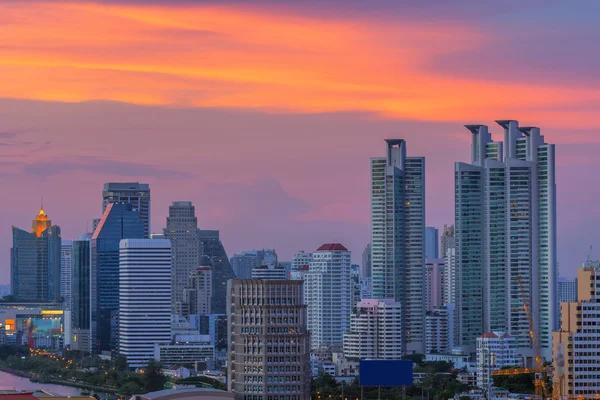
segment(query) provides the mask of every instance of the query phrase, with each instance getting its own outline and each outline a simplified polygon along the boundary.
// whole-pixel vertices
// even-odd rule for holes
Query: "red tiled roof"
[[[349,251],[346,247],[339,243],[327,243],[329,244],[324,244],[316,250],[319,251]]]
[[[499,337],[495,334],[491,332],[486,332],[481,335],[481,338],[497,338]]]

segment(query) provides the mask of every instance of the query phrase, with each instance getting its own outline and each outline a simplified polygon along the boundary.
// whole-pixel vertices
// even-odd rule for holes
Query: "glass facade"
[[[80,240],[78,241],[73,241],[72,264],[71,272],[72,274],[72,324],[74,329],[90,329],[90,272],[91,250],[91,240]]]
[[[211,314],[225,314],[226,310],[226,303],[227,281],[231,279],[235,279],[235,274],[226,253],[223,245],[219,238],[219,230],[199,230],[200,246],[200,265],[204,265],[211,266],[213,274],[212,277],[212,301],[211,305],[212,309]]]

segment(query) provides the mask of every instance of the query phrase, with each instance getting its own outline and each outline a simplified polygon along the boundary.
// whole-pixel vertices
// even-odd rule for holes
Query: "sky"
[[[139,181],[152,185],[152,231],[161,232],[171,201],[193,200],[201,229],[219,229],[228,255],[247,249],[274,247],[283,261],[299,250],[312,251],[324,242],[341,242],[350,249],[357,264],[369,239],[369,157],[384,156],[384,138],[406,138],[409,155],[426,156],[427,224],[438,227],[453,223],[454,196],[453,163],[470,159],[470,135],[463,124],[486,123],[499,141],[503,130],[493,120],[516,119],[524,126],[539,126],[549,143],[557,143],[558,247],[561,276],[573,276],[593,245],[592,258],[600,258],[598,238],[600,151],[600,53],[596,51],[600,30],[595,18],[600,10],[599,2],[519,1],[488,2],[466,1],[262,1],[120,0],[103,1],[0,1],[0,176],[3,191],[0,226],[0,283],[10,281],[11,224],[28,230],[43,198],[45,211],[67,239],[77,238],[100,213],[102,184],[109,181]]]

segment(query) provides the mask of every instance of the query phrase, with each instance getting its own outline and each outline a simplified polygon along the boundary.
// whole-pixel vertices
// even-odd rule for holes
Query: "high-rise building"
[[[440,256],[445,259],[447,254],[448,249],[456,247],[455,229],[454,225],[444,225],[443,231],[440,240]]]
[[[234,279],[228,283],[228,294],[229,300],[227,309],[229,338],[228,389],[233,392],[237,400],[286,398],[292,400],[309,400],[311,388],[310,351],[310,334],[307,328],[307,314],[306,307],[303,303],[303,281],[259,280],[242,280]]]
[[[61,240],[61,296],[63,300],[64,308],[66,310],[71,310],[72,308],[71,304],[72,300],[71,274],[72,262],[72,240]]]
[[[402,355],[402,337],[401,333],[402,321],[401,303],[396,302],[392,299],[364,299],[357,304],[356,310],[351,317],[351,330],[344,335],[344,357],[355,360],[368,359],[400,359]]]
[[[296,271],[301,269],[300,267],[304,266],[308,266],[312,260],[312,253],[308,253],[303,250],[302,250],[292,256],[292,271]]]
[[[154,358],[154,348],[157,343],[171,343],[171,241],[164,239],[122,239],[120,243],[119,263],[119,355],[126,357],[129,368],[137,368],[146,366],[150,360]]]
[[[454,304],[449,304],[439,307],[437,307],[427,312],[426,317],[426,354],[439,353],[446,354],[450,354],[453,348],[454,340],[453,334],[454,334]]]
[[[476,339],[477,386],[481,388],[489,390],[491,382],[491,373],[504,367],[518,367],[522,366],[522,358],[518,355],[516,341],[506,333],[501,331],[494,332],[486,332]]]
[[[441,307],[445,302],[445,287],[444,283],[445,265],[445,259],[426,259],[426,310],[430,311],[437,307]]]
[[[434,227],[425,227],[425,255],[426,259],[439,259],[439,236],[438,229]]]
[[[144,239],[144,223],[140,219],[140,213],[131,204],[117,203],[112,203],[107,206],[101,219],[91,239],[91,272],[90,281],[91,317],[90,332],[92,351],[99,353],[103,351],[116,351],[119,302],[119,244],[122,239]]]
[[[371,244],[369,243],[366,247],[362,254],[362,263],[360,267],[360,278],[371,278]]]
[[[61,297],[61,232],[59,226],[52,225],[42,207],[32,225],[31,233],[12,226],[13,244],[11,251],[11,294],[20,301],[60,301]]]
[[[457,275],[456,248],[449,248],[446,254],[445,260],[444,275],[443,279],[444,291],[444,304],[458,304],[458,299],[459,291],[457,285],[458,283],[457,279],[458,273]]]
[[[558,393],[558,398],[563,399],[570,398],[595,399],[600,391],[600,377],[597,373],[600,369],[600,331],[598,327],[598,318],[600,314],[600,267],[599,263],[586,263],[578,272],[577,284],[578,288],[576,301],[561,303],[561,324],[559,330],[553,332],[553,384]]]
[[[272,264],[255,267],[252,271],[251,279],[265,279],[280,280],[284,280],[288,279],[288,275],[284,266],[280,265]]]
[[[211,267],[205,266],[197,268],[189,275],[187,288],[184,291],[183,302],[186,306],[187,312],[181,312],[178,314],[200,314],[205,315],[210,314],[212,298],[212,274]]]
[[[199,230],[200,244],[200,264],[211,266],[212,274],[212,282],[213,286],[211,310],[211,314],[225,314],[227,301],[226,302],[227,281],[231,279],[235,279],[235,274],[232,268],[223,245],[220,239],[218,230]]]
[[[234,254],[230,261],[234,272],[235,272],[237,279],[254,279],[252,276],[252,270],[256,267],[268,265],[277,265],[277,255],[275,251],[276,250],[265,249],[261,250],[254,250],[244,251],[241,253]]]
[[[488,331],[506,331],[521,349],[531,348],[530,329],[523,303],[527,304],[535,317],[533,330],[537,334],[544,359],[551,359],[551,335],[558,323],[557,298],[555,149],[554,145],[545,143],[538,127],[519,127],[516,120],[496,121],[504,130],[504,142],[493,142],[486,125],[466,125],[472,136],[471,163],[455,163],[455,208],[457,276],[460,293],[456,306],[460,328],[458,340],[462,346],[474,345],[475,338]]]
[[[392,298],[402,304],[402,352],[424,354],[425,292],[425,266],[424,243],[425,221],[425,159],[421,157],[406,157],[406,142],[401,139],[388,139],[386,143],[386,157],[371,158],[371,228],[372,264],[372,295],[376,299]]]
[[[176,308],[178,303],[182,303],[184,290],[188,285],[188,281],[191,273],[200,266],[200,244],[197,218],[195,215],[195,208],[191,201],[179,201],[173,202],[169,209],[169,215],[166,219],[166,227],[164,230],[164,236],[172,242],[172,307]]]
[[[91,239],[89,239],[72,241],[72,264],[71,268],[72,298],[72,349],[80,351],[91,352],[90,331],[90,283]]]
[[[304,287],[305,299],[308,309],[308,328],[311,333],[311,347],[315,349],[325,346],[343,343],[343,335],[350,330],[350,316],[352,309],[351,253],[340,243],[323,244],[314,254],[308,270],[304,275]]]
[[[150,238],[150,188],[148,184],[133,182],[111,182],[104,184],[102,210],[104,212],[108,204],[113,203],[122,203],[131,204],[134,210],[137,210],[140,214],[140,218],[144,225],[144,238]]]
[[[559,303],[568,302],[577,302],[577,279],[570,279],[560,278],[558,281],[558,293],[557,295]]]

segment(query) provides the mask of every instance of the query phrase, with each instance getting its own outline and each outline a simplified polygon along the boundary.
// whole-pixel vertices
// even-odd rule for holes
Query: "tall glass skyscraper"
[[[380,299],[393,299],[402,304],[402,353],[424,353],[425,293],[425,267],[424,244],[425,222],[425,159],[421,157],[406,157],[406,142],[401,139],[388,139],[386,143],[386,157],[371,158],[371,260],[373,297]]]
[[[218,230],[199,230],[200,248],[200,265],[212,266],[212,285],[213,289],[212,296],[212,314],[224,314],[226,311],[226,301],[227,281],[230,279],[235,279],[235,275],[223,245],[220,239]]]
[[[90,273],[91,251],[91,243],[90,239],[78,240],[72,242],[71,277],[72,291],[71,295],[72,299],[72,328],[73,334],[72,343],[73,349],[88,352],[91,350],[90,337]]]
[[[552,331],[557,328],[558,317],[557,288],[555,150],[554,145],[545,143],[538,127],[519,127],[517,121],[502,120],[496,122],[504,129],[504,142],[493,142],[486,125],[466,125],[472,136],[471,163],[456,163],[455,170],[456,274],[458,293],[456,307],[459,327],[458,342],[464,346],[474,346],[476,337],[487,331],[506,331],[521,349],[531,348],[530,328],[523,304],[524,300],[532,313],[543,357],[550,360],[552,347]]]
[[[12,295],[17,299],[23,301],[61,301],[61,232],[58,226],[52,225],[42,207],[33,223],[31,233],[12,226],[13,240],[13,246],[11,250],[11,287]]]
[[[91,286],[90,290],[91,298],[91,345],[93,351],[99,353],[103,351],[115,351],[117,346],[117,321],[119,305],[119,244],[122,239],[143,239],[145,226],[140,217],[140,212],[134,209],[133,204],[111,203],[107,206],[91,240]]]
[[[134,182],[111,182],[104,184],[102,208],[103,214],[108,204],[113,203],[128,203],[132,205],[134,209],[140,213],[140,218],[144,225],[144,238],[150,238],[150,189],[149,184]]]

